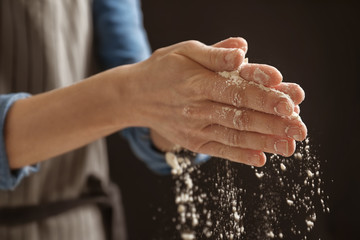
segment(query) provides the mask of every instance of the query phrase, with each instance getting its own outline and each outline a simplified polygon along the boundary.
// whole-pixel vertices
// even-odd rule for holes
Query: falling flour
[[[192,163],[194,155],[185,151],[166,154],[166,161],[172,169],[172,174],[175,181],[175,201],[177,208],[176,228],[179,232],[179,236],[184,240],[203,239],[260,239],[310,239],[312,230],[316,225],[317,215],[330,212],[327,203],[329,198],[324,191],[324,184],[321,178],[320,162],[314,154],[310,152],[311,147],[309,137],[304,141],[298,143],[295,154],[291,157],[287,158],[274,154],[269,156],[269,161],[263,168],[250,167],[221,159],[212,162],[216,169],[209,175],[201,171],[199,166]],[[219,74],[228,79],[227,84],[241,87],[243,83],[238,71],[232,72],[223,72]],[[231,108],[226,108],[217,114],[224,117],[231,112]],[[234,118],[242,112],[234,112]],[[261,88],[267,88],[256,83]],[[290,118],[300,117],[295,115]]]
[[[167,160],[173,169],[172,173],[175,180],[175,199],[178,215],[176,228],[182,240],[206,239],[311,239],[308,235],[316,225],[317,215],[331,210],[327,207],[328,196],[324,193],[321,175],[320,164],[315,155],[310,153],[309,139],[298,144],[296,154],[289,158],[282,157],[278,155],[271,155],[267,164],[262,168],[250,167],[219,159],[215,162],[216,168],[216,176],[205,176],[199,166],[194,164],[189,160],[194,156],[169,153],[165,156]],[[251,169],[255,178],[251,178]],[[241,176],[245,171],[247,176]]]
[[[229,169],[224,177],[220,172],[215,179],[208,179],[213,182],[217,192],[209,195],[202,189],[198,185],[194,185],[193,180],[201,181],[199,166],[192,164],[189,158],[194,157],[187,154],[182,154],[166,153],[166,160],[172,168],[172,173],[175,180],[175,202],[177,206],[178,216],[176,229],[180,232],[181,239],[185,240],[209,238],[214,239],[238,239],[244,232],[244,228],[243,221],[244,217],[243,204],[241,198],[243,190],[234,186],[234,182],[232,176],[231,168],[228,166],[229,162],[225,162],[225,166]],[[215,202],[220,204],[215,208],[209,205]],[[222,214],[228,212],[225,216]]]

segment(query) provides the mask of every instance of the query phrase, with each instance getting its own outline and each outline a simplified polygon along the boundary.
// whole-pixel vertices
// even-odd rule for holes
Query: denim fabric
[[[0,190],[11,190],[15,188],[20,182],[24,177],[28,176],[32,173],[37,172],[39,168],[39,164],[32,166],[26,166],[22,168],[15,171],[10,169],[9,166],[7,157],[5,149],[4,132],[3,133],[6,115],[8,111],[14,102],[20,99],[26,98],[30,96],[29,94],[25,93],[17,93],[15,94],[0,94]]]
[[[136,127],[138,128],[129,128],[122,131],[122,135],[128,140],[131,147],[135,155],[145,163],[152,171],[162,175],[170,174],[171,170],[170,166],[165,162],[164,154],[155,150],[150,137],[150,132],[148,128],[142,128]],[[197,154],[194,160],[194,162],[198,164],[206,161],[211,157],[203,154]]]
[[[93,9],[94,31],[96,47],[101,66],[105,69],[112,68],[121,65],[135,63],[146,59],[150,56],[151,52],[146,33],[143,27],[142,20],[142,15],[140,1],[136,0],[93,0]]]
[[[136,0],[94,0],[94,26],[96,45],[103,69],[107,69],[121,65],[135,63],[146,59],[150,56],[151,52],[148,41],[147,36],[142,24],[142,17],[140,1]],[[134,154],[146,164],[149,169],[159,174],[170,174],[170,169],[165,160],[164,155],[154,149],[149,135],[149,129],[134,127],[122,131],[122,136],[127,139]],[[209,159],[210,157],[199,153],[196,158],[195,162],[200,163]]]
[[[126,64],[132,64],[147,59],[151,53],[146,33],[143,27],[140,0],[93,0],[93,16],[95,47],[103,70]],[[14,189],[21,180],[32,173],[37,172],[39,168],[39,164],[32,166],[27,166],[15,171],[9,169],[8,161],[5,150],[5,145],[3,135],[3,127],[7,111],[16,100],[28,97],[30,94],[22,93],[10,94],[0,95],[0,189],[5,190]],[[165,162],[164,154],[160,153],[153,148],[151,140],[149,136],[149,129],[143,128],[130,128],[125,130],[121,133],[128,141],[135,154],[152,170],[160,174],[166,174],[170,173],[170,168]],[[209,156],[198,154],[195,162],[203,162],[210,158]]]

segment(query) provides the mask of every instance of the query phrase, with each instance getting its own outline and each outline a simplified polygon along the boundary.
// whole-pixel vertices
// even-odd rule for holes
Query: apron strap
[[[125,223],[125,219],[124,219],[120,192],[118,188],[115,184],[111,183],[105,188],[102,185],[100,180],[94,176],[90,176],[88,180],[88,185],[91,190],[91,194],[83,195],[76,199],[61,200],[54,202],[42,203],[38,205],[32,205],[12,207],[0,207],[0,226],[16,226],[34,222],[43,221],[49,218],[66,212],[85,205],[97,205],[100,209],[102,213],[105,229],[106,227],[107,238],[110,240],[126,240],[127,238]]]

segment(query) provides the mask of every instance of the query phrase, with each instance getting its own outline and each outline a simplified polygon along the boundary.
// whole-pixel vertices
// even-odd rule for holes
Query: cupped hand
[[[306,126],[296,114],[299,110],[298,104],[304,100],[304,92],[298,85],[291,83],[282,83],[282,77],[279,71],[269,65],[255,64],[242,64],[247,50],[247,42],[241,38],[231,38],[209,47],[197,41],[188,41],[157,50],[148,60],[131,66],[130,97],[133,125],[152,128],[152,135],[155,145],[162,150],[170,150],[172,146],[177,145],[195,152],[207,154],[251,165],[260,166],[264,165],[266,158],[263,152],[277,153],[288,157],[295,151],[295,140],[302,141],[306,136]],[[222,71],[233,72],[230,80],[217,73]]]

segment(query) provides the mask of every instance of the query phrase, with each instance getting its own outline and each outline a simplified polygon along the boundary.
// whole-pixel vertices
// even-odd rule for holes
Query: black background
[[[266,63],[276,67],[283,73],[284,81],[295,82],[301,85],[306,93],[306,99],[301,106],[301,117],[307,125],[318,156],[322,164],[327,191],[330,196],[331,213],[320,219],[314,230],[321,239],[358,239],[359,216],[360,161],[359,152],[360,94],[358,94],[360,77],[360,40],[359,36],[360,10],[355,1],[332,1],[222,0],[184,0],[178,1],[148,0],[143,2],[144,22],[152,48],[155,49],[185,40],[193,39],[212,44],[231,36],[240,36],[245,38],[249,45],[248,56],[251,62]],[[154,175],[139,161],[129,151],[125,142],[117,135],[113,135],[108,138],[112,178],[120,185],[123,195],[130,239],[171,239],[175,233],[175,225],[170,221],[176,214],[172,189],[173,183],[170,177],[162,177]],[[212,159],[204,168],[216,161]]]

